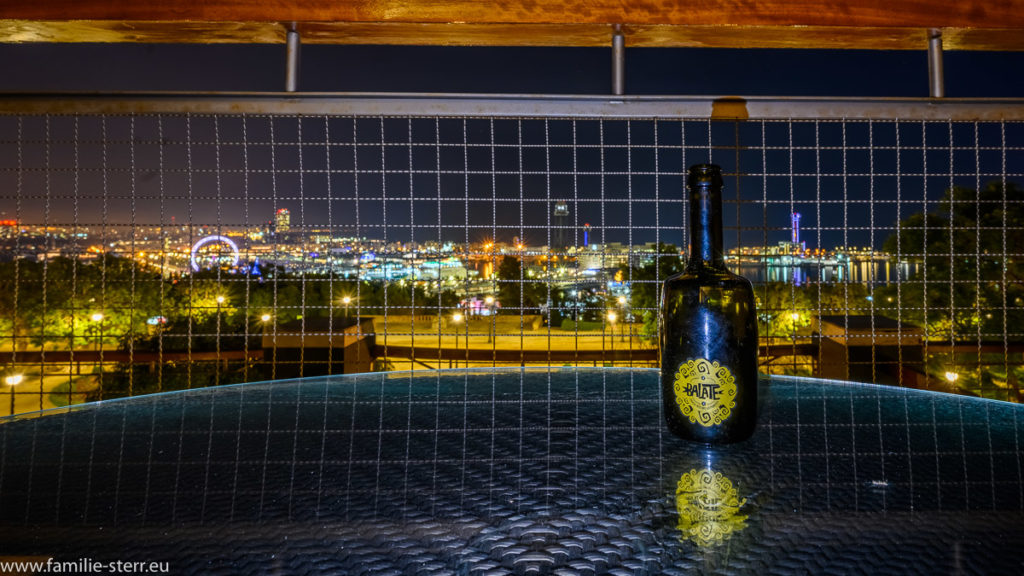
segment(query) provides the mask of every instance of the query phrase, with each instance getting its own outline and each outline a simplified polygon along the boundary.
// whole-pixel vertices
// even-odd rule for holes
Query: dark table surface
[[[762,380],[759,428],[749,441],[713,450],[671,437],[662,423],[657,370],[551,368],[368,374],[229,386],[106,402],[0,420],[0,557],[168,562],[172,573],[375,573],[499,574],[556,573],[1021,573],[1024,569],[1024,487],[1021,451],[1024,413],[1017,405],[889,387],[783,377]]]

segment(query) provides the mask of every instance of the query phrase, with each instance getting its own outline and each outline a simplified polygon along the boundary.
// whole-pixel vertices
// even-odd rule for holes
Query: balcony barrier
[[[1018,402],[1024,365],[1024,101],[417,95],[119,94],[70,96],[26,95],[0,97],[0,243],[0,352],[10,413],[145,393],[258,380],[374,370],[516,365],[657,366],[658,287],[685,262],[684,176],[688,165],[710,161],[723,167],[727,262],[757,285],[764,372],[822,376],[951,391]]]

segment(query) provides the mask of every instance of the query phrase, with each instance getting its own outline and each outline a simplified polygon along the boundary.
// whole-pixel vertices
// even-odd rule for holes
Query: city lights
[[[201,268],[201,261],[200,250],[207,245],[222,244],[226,245],[230,250],[230,266],[236,266],[240,259],[240,252],[236,243],[227,237],[219,235],[212,235],[203,238],[198,241],[192,246],[190,254],[190,261],[193,272],[198,272]],[[222,256],[217,256],[215,260],[220,260]]]
[[[15,386],[19,384],[23,381],[23,375],[19,374],[13,374],[5,377],[4,380],[5,384],[9,386]]]
[[[308,318],[344,314],[344,327],[351,327],[358,312],[365,323],[387,314],[431,315],[446,330],[437,347],[466,347],[497,342],[500,350],[508,347],[557,348],[566,340],[547,337],[566,331],[593,333],[593,342],[573,342],[582,349],[602,349],[615,339],[645,349],[656,348],[659,283],[685,266],[684,248],[618,241],[596,242],[596,226],[588,240],[567,220],[565,236],[552,232],[537,237],[539,246],[520,238],[484,237],[469,243],[427,239],[414,241],[349,235],[327,227],[298,227],[267,214],[256,227],[182,225],[136,227],[127,232],[107,230],[99,241],[81,227],[60,231],[57,240],[80,242],[89,249],[78,255],[83,264],[76,277],[58,277],[59,268],[51,267],[46,276],[48,284],[38,296],[22,290],[18,303],[25,310],[42,308],[42,292],[56,293],[62,282],[88,288],[77,301],[72,337],[61,340],[54,332],[45,344],[55,348],[117,345],[173,343],[205,321],[215,337],[192,345],[201,351],[234,350],[254,326],[265,332],[303,317],[295,312],[309,310]],[[759,300],[759,329],[761,338],[781,338],[812,350],[816,344],[815,325],[822,316],[858,310],[856,324],[873,315],[876,330],[890,318],[908,327],[922,321],[906,303],[873,265],[897,266],[893,255],[871,247],[807,248],[788,240],[731,248],[725,258],[731,271],[752,274]],[[955,320],[954,332],[983,323],[986,333],[1015,322],[1024,299],[1012,294],[984,295],[980,285],[968,302],[976,311]],[[56,231],[39,226],[22,233],[21,246],[36,245],[22,267],[45,261]],[[930,380],[976,391],[982,381],[969,371],[944,373],[951,361],[945,356],[937,360]],[[804,272],[798,281],[791,271],[802,267],[829,269],[831,274]],[[984,296],[994,302],[1007,302],[1007,311],[984,305]],[[908,279],[921,272],[917,263],[897,279]],[[923,327],[932,335],[949,328],[939,325]],[[1012,375],[1000,373],[995,380],[1000,387]],[[158,279],[151,291],[139,278]],[[229,314],[236,306],[248,314]],[[94,273],[98,282],[81,281]],[[110,265],[121,258],[126,266]],[[992,290],[1006,289],[996,282]]]

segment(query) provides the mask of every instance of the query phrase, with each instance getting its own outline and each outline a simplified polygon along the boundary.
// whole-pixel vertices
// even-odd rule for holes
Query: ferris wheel
[[[240,252],[236,243],[227,237],[218,235],[211,235],[201,239],[194,244],[191,250],[191,268],[197,272],[203,267],[208,268],[224,266],[233,267],[237,265],[240,259]]]

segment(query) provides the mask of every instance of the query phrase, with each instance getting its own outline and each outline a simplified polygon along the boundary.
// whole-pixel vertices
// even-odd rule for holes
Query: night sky
[[[592,225],[591,242],[683,242],[681,190],[687,165],[713,160],[734,176],[725,181],[727,244],[759,244],[786,239],[790,211],[800,211],[809,247],[881,243],[900,217],[931,208],[951,183],[975,187],[1000,176],[1004,161],[1009,175],[1024,173],[1024,129],[1019,125],[930,123],[780,122],[708,125],[706,121],[380,119],[263,117],[162,117],[0,118],[0,211],[23,222],[89,226],[194,223],[215,226],[257,225],[270,219],[276,208],[289,208],[294,225],[323,226],[377,238],[466,242],[520,237],[530,244],[547,244],[554,201],[568,201],[578,242],[584,222]],[[305,46],[300,89],[314,91],[380,91],[604,94],[609,90],[609,49],[445,48]],[[703,95],[926,96],[925,52],[632,49],[627,51],[627,93]],[[283,84],[284,50],[281,46],[120,45],[0,45],[0,69],[8,91],[218,90],[277,91]],[[1024,95],[1023,56],[1016,53],[946,53],[948,97],[1015,97]]]

